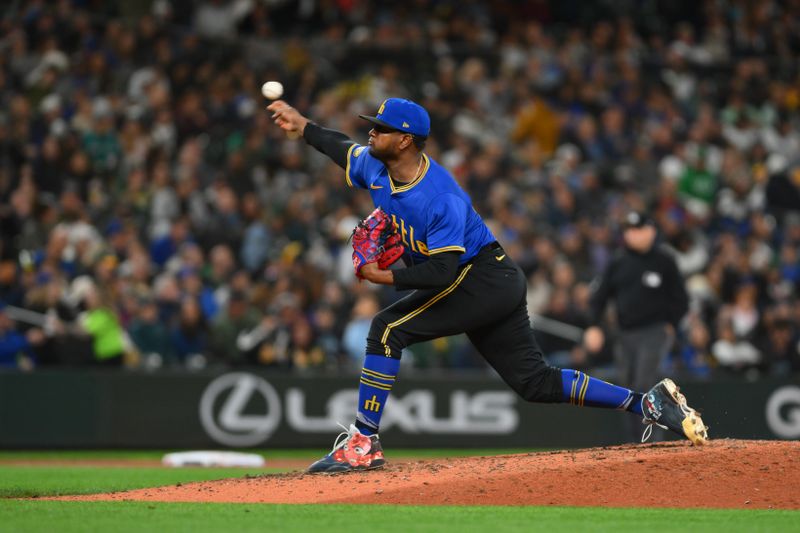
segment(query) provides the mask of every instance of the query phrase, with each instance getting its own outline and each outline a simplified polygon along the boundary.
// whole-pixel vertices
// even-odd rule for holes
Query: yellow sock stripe
[[[392,323],[388,324],[381,339],[381,343],[385,346],[391,329],[411,319],[430,307],[438,301],[454,291],[463,280],[467,273],[471,269],[472,265],[471,264],[466,266],[454,283],[431,299],[420,307]]]
[[[376,378],[388,380],[392,380],[392,381],[396,379],[396,374],[395,376],[384,374],[364,368],[362,368],[362,373],[363,373]]]
[[[580,406],[584,406],[585,398],[586,393],[588,389],[589,380],[589,376],[585,374],[582,374],[584,378],[584,381],[581,389],[579,403],[580,401]]]
[[[394,383],[394,380],[385,380],[381,378],[376,378],[362,372],[360,378],[368,381],[377,383],[385,386],[392,387]]]
[[[383,390],[391,391],[392,388],[391,385],[387,385],[372,381],[367,379],[368,378],[361,377],[360,382],[366,385],[374,387]]]
[[[580,376],[580,374],[576,372],[573,377],[571,390],[570,397],[570,404],[574,405],[575,403],[575,398],[576,388],[577,382]]]

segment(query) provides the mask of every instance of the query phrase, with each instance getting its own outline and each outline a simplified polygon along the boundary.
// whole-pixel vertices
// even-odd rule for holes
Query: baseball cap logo
[[[412,101],[399,98],[389,98],[382,103],[379,108],[376,116],[363,115],[359,115],[359,117],[372,123],[381,126],[423,137],[428,137],[430,130],[430,118],[426,110],[421,106]]]

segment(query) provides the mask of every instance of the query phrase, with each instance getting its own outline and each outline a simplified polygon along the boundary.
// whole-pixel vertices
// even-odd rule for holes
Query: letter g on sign
[[[766,415],[767,423],[771,431],[781,438],[788,439],[795,439],[800,438],[800,387],[791,385],[782,387],[774,391],[767,401],[766,410]]]

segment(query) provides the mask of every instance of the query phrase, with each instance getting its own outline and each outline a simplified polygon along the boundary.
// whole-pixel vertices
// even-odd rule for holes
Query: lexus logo
[[[800,387],[794,386],[784,386],[772,393],[767,403],[766,410],[766,415],[768,426],[777,436],[787,439],[795,439],[800,438]]]
[[[218,377],[207,386],[201,398],[199,413],[202,424],[207,433],[216,441],[227,446],[238,447],[254,446],[267,440],[279,425],[281,417],[281,401],[275,389],[264,379],[249,373],[229,373]]]

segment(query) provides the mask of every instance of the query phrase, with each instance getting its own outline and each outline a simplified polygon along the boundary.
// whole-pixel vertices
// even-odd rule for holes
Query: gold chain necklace
[[[412,182],[417,180],[420,176],[421,173],[424,160],[424,156],[421,156],[420,159],[417,171],[415,177],[412,181]]]
[[[415,177],[409,182],[408,182],[403,186],[410,184],[414,182],[420,177],[422,170],[424,159],[424,155],[420,157],[420,159],[416,173]],[[389,174],[390,181],[396,182],[396,181],[393,177]],[[404,183],[402,182],[397,182],[398,183]]]

